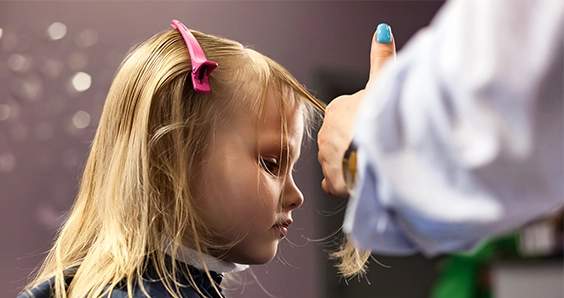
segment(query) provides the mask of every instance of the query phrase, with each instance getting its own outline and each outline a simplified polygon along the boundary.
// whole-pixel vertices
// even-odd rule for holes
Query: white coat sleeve
[[[429,27],[418,32],[398,55],[396,62],[387,64],[380,74],[377,83],[367,91],[359,112],[354,141],[358,148],[358,179],[346,211],[344,229],[359,246],[382,254],[406,254],[421,252],[429,257],[444,252],[470,250],[486,237],[509,231],[534,219],[562,208],[564,200],[564,125],[563,118],[564,61],[564,1],[512,1],[455,0],[446,3]]]

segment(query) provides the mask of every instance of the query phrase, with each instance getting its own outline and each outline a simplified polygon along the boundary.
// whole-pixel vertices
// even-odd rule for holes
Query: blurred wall
[[[190,28],[240,41],[280,62],[310,89],[314,89],[316,73],[320,70],[367,75],[370,40],[377,23],[384,22],[391,24],[399,49],[420,28],[426,25],[442,3],[434,1],[300,2],[267,1],[149,2],[61,1],[9,2],[1,1],[0,6],[0,198],[2,205],[0,209],[0,297],[14,297],[25,284],[29,273],[42,260],[76,194],[78,179],[97,125],[106,94],[114,73],[130,47],[169,27],[172,18],[180,19]],[[312,145],[297,174],[297,180],[306,198],[305,204],[294,213],[295,222],[286,241],[281,244],[280,257],[243,275],[244,284],[233,291],[232,297],[267,297],[265,290],[276,297],[325,297],[322,261],[325,253],[319,245],[308,241],[326,236],[323,227],[327,217],[320,214],[324,206],[317,201],[326,199],[320,188],[321,175]]]

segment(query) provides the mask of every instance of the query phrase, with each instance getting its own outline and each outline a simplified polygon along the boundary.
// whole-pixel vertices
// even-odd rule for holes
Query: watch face
[[[343,170],[344,178],[347,190],[350,196],[353,194],[354,187],[356,179],[357,155],[355,148],[350,148],[347,151],[343,160]]]

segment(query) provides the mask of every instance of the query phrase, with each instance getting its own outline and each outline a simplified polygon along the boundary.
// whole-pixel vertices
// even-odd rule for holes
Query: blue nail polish
[[[392,40],[391,27],[384,23],[382,23],[377,26],[376,33],[376,41],[380,43],[388,44],[392,42]]]

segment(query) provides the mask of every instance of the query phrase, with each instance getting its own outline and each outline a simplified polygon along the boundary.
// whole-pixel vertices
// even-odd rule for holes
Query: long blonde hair
[[[191,65],[184,41],[177,30],[169,30],[153,37],[141,44],[128,55],[117,72],[108,94],[99,125],[81,181],[79,192],[68,219],[60,230],[53,247],[27,289],[33,288],[51,277],[55,277],[55,298],[80,297],[98,297],[108,294],[115,287],[124,283],[131,297],[135,284],[143,285],[141,278],[149,261],[172,297],[179,297],[179,285],[175,278],[182,270],[173,264],[167,264],[163,244],[163,235],[173,243],[167,252],[174,258],[180,245],[188,238],[202,255],[225,247],[212,241],[213,232],[205,226],[193,204],[189,182],[196,173],[197,164],[213,137],[218,123],[228,120],[232,110],[248,104],[259,110],[267,92],[290,90],[306,108],[306,123],[312,123],[313,115],[324,111],[324,104],[316,99],[278,63],[233,41],[192,31],[204,50],[208,59],[218,62],[219,66],[209,78],[212,91],[206,94],[193,92],[189,77]],[[66,287],[64,270],[76,267],[72,282]],[[187,277],[197,291],[193,278]],[[206,268],[207,277],[212,278]]]

